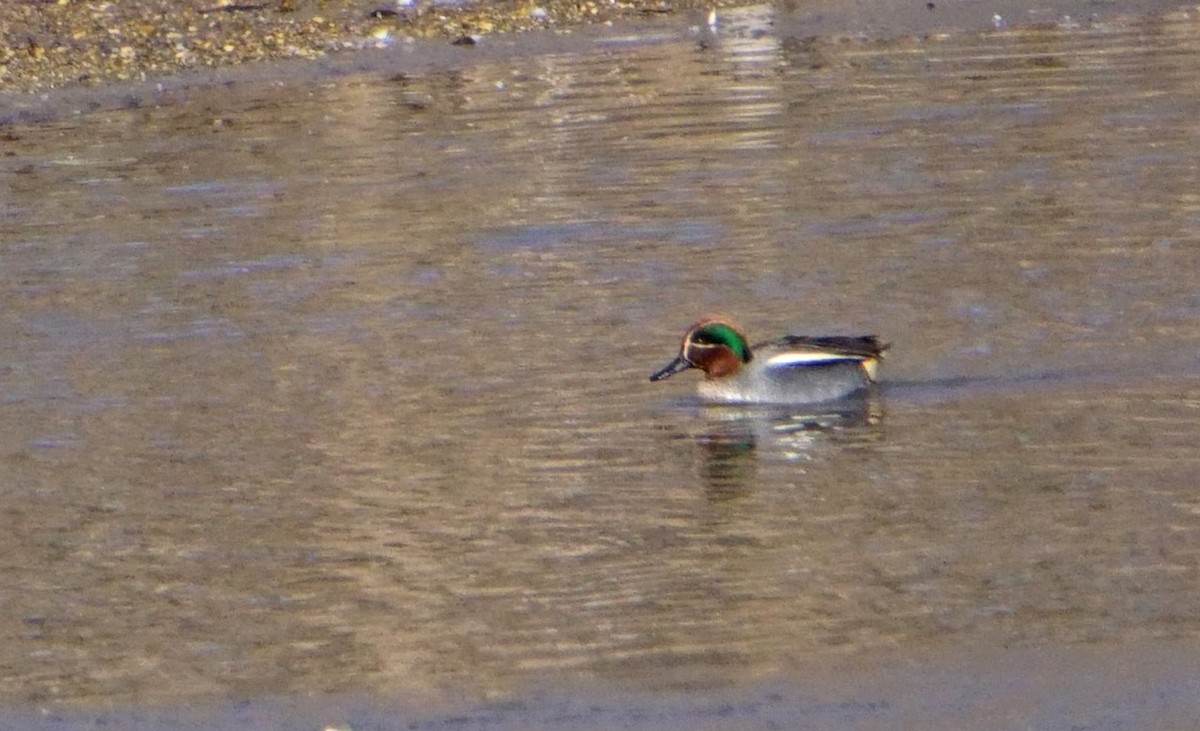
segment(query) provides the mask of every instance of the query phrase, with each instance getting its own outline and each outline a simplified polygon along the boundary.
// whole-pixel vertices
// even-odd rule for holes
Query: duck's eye
[[[718,340],[714,338],[711,334],[703,332],[696,332],[691,339],[693,343],[704,345],[711,345],[718,344]]]

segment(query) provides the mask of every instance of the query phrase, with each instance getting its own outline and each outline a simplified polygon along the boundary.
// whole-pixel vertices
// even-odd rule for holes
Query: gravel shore
[[[0,93],[43,92],[55,89],[85,89],[115,82],[137,82],[191,70],[218,70],[252,62],[328,58],[342,52],[419,39],[468,44],[493,36],[536,30],[565,32],[595,23],[699,14],[712,10],[754,4],[749,0],[0,0]],[[814,31],[928,32],[936,28],[990,28],[1001,17],[1012,25],[1085,21],[1101,17],[1158,15],[1182,7],[1187,15],[1197,10],[1188,0],[1140,0],[1136,5],[1118,0],[990,0],[986,3],[951,0],[777,0],[783,9],[803,10]]]
[[[454,4],[438,0],[418,0],[402,5],[392,0],[8,0],[0,3],[0,90],[33,92],[59,88],[144,79],[190,69],[217,68],[253,61],[311,58],[406,38],[439,38],[466,43],[483,36],[537,29],[568,29],[586,24],[739,4],[736,0],[488,0]]]

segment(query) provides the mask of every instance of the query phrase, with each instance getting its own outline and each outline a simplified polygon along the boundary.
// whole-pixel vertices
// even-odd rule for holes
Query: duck
[[[750,346],[743,330],[727,315],[712,314],[702,317],[684,332],[678,357],[650,376],[650,381],[657,382],[692,368],[703,370],[704,376],[697,389],[700,400],[709,403],[742,404],[807,404],[841,400],[869,391],[877,380],[880,362],[891,345],[882,343],[876,335],[830,336],[786,335],[777,339]]]

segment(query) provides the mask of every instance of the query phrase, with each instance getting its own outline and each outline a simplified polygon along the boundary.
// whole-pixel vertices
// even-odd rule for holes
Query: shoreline
[[[719,21],[753,5],[743,0],[547,0],[493,0],[455,5],[416,0],[417,5],[397,8],[393,0],[280,0],[235,3],[230,0],[195,0],[178,5],[165,0],[135,0],[119,3],[41,1],[0,4],[0,33],[6,43],[0,51],[0,124],[57,116],[34,111],[43,103],[63,96],[103,98],[115,92],[137,107],[151,90],[225,83],[234,79],[300,75],[335,76],[342,73],[398,66],[416,71],[484,60],[489,56],[579,50],[619,33],[633,42],[700,33],[711,11]],[[808,37],[829,35],[871,40],[949,32],[973,32],[1131,21],[1180,12],[1194,16],[1199,6],[1179,0],[1154,0],[1130,5],[1100,0],[931,0],[876,0],[868,6],[849,0],[816,0],[798,6],[788,2],[771,6],[771,12],[787,19],[770,32]]]
[[[28,0],[0,5],[0,91],[37,92],[118,82],[134,82],[188,71],[225,69],[248,63],[328,59],[341,53],[418,40],[468,44],[473,40],[538,31],[561,31],[610,22],[680,14],[742,4],[742,0],[401,0],[319,0],[123,0],[119,3],[88,0]]]

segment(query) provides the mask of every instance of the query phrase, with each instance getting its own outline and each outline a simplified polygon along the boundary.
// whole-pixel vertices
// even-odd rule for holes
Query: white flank
[[[856,362],[862,360],[857,357],[827,353],[814,352],[790,351],[773,356],[766,360],[767,366],[782,366],[805,365],[838,362]]]

